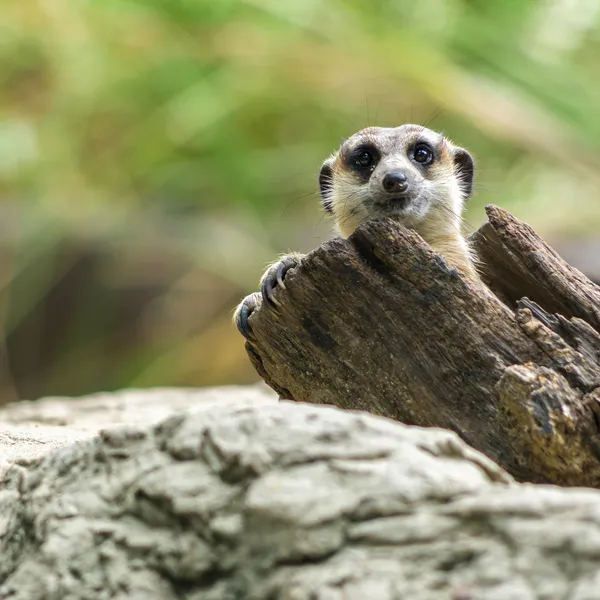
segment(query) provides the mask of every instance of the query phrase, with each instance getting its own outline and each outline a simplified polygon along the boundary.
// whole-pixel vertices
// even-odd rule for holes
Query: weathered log
[[[509,213],[495,206],[488,206],[486,210],[489,221],[471,236],[471,241],[481,261],[481,270],[485,281],[496,294],[507,299],[514,304],[521,298],[526,297],[541,305],[548,312],[561,314],[566,317],[580,317],[600,331],[600,288],[579,271],[569,265],[526,224],[519,221]]]
[[[253,336],[246,346],[252,362],[263,379],[284,398],[319,403],[337,402],[342,408],[363,409],[414,425],[443,427],[457,432],[465,441],[494,459],[520,480],[575,485],[600,486],[600,290],[580,272],[566,264],[533,230],[500,208],[487,207],[489,221],[471,238],[481,259],[485,286],[467,281],[415,233],[390,220],[366,223],[347,240],[334,239],[317,248],[285,276],[285,289],[276,288],[275,297],[281,305],[276,313],[258,303],[249,320]]]

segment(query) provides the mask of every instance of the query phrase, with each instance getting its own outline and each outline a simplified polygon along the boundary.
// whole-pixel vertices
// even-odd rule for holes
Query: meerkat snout
[[[407,192],[409,188],[409,183],[406,175],[403,171],[395,170],[385,174],[382,181],[382,185],[385,191],[389,193],[399,193],[401,194]]]

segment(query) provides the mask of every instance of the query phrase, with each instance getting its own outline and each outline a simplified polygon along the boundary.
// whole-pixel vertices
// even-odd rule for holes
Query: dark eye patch
[[[376,148],[370,145],[360,145],[348,153],[345,158],[346,164],[364,179],[368,179],[376,166],[380,159],[380,155]]]

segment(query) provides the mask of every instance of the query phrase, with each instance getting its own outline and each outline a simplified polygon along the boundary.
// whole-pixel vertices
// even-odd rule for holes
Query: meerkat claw
[[[251,329],[249,325],[248,319],[251,313],[247,305],[245,303],[241,308],[238,316],[237,325],[239,331],[245,338],[249,338],[252,334]]]
[[[282,289],[286,289],[284,279],[288,271],[292,268],[298,265],[299,259],[296,255],[288,255],[270,267],[265,275],[262,282],[261,289],[263,300],[266,306],[275,311],[281,306],[281,302],[274,297],[274,289],[278,286]]]
[[[252,313],[258,304],[257,298],[257,294],[252,294],[244,299],[236,311],[234,318],[235,323],[238,330],[245,338],[251,341],[254,337],[252,330],[249,323],[249,318]]]
[[[261,292],[264,304],[272,310],[276,310],[280,306],[280,302],[274,298],[273,293],[274,288],[277,282],[273,280],[272,269],[265,278],[261,287]]]
[[[281,261],[278,266],[276,272],[276,280],[281,289],[287,289],[283,280],[287,271],[289,267],[286,267],[286,263],[283,261]]]

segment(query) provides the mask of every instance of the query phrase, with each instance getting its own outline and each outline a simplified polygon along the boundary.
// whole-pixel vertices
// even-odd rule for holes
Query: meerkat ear
[[[466,199],[471,196],[473,191],[474,173],[475,168],[473,159],[469,152],[462,148],[456,147],[453,155],[455,172],[460,184],[461,190],[463,194],[463,198]]]
[[[322,205],[326,211],[330,213],[333,212],[331,193],[333,186],[333,166],[335,159],[330,156],[323,164],[320,170],[318,179]]]

